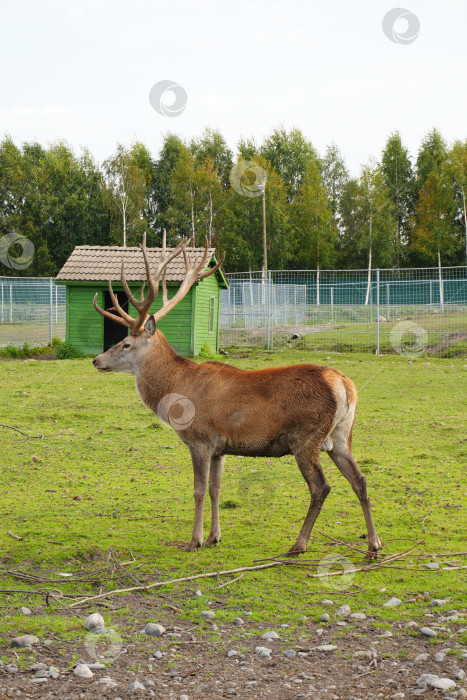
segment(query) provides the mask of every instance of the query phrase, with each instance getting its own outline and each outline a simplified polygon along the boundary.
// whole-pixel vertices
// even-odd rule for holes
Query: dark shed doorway
[[[104,351],[106,351],[110,348],[118,343],[128,336],[128,328],[106,317],[104,317]],[[128,313],[128,297],[124,291],[117,291],[115,294],[121,307]],[[105,290],[105,304],[104,308],[107,310],[114,306],[109,292]]]

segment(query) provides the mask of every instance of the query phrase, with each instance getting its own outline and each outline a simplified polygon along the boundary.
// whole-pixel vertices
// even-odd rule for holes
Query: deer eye
[[[125,343],[123,347],[125,349],[130,347],[132,345],[129,343]]]

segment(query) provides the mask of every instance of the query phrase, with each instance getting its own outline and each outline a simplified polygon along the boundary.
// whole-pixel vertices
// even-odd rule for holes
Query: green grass
[[[2,570],[17,568],[58,577],[58,573],[103,567],[110,547],[126,559],[131,548],[139,566],[134,574],[148,582],[249,565],[259,559],[283,552],[294,542],[308,507],[309,494],[293,458],[263,459],[228,457],[223,482],[221,518],[223,541],[217,548],[204,548],[193,554],[183,553],[179,544],[190,540],[193,514],[192,469],[188,452],[175,433],[140,403],[134,388],[134,377],[122,374],[97,374],[88,358],[58,362],[14,361],[0,363],[0,422],[44,438],[29,438],[0,427],[2,453],[0,523]],[[302,358],[340,368],[356,382],[360,398],[353,443],[354,455],[366,474],[376,527],[388,554],[402,551],[424,539],[417,551],[432,553],[464,552],[465,548],[465,471],[467,440],[464,432],[466,360],[409,359],[398,356],[345,355],[289,351],[275,354],[242,351],[228,360],[243,369],[300,362]],[[465,606],[465,570],[444,571],[439,557],[440,570],[381,569],[371,573],[357,573],[348,595],[326,587],[324,580],[307,578],[308,570],[292,566],[252,572],[233,585],[216,593],[217,580],[201,580],[162,589],[167,598],[181,596],[184,615],[197,620],[207,601],[220,597],[226,603],[216,616],[222,621],[252,610],[254,620],[267,620],[270,624],[291,623],[283,635],[293,634],[303,614],[317,620],[326,609],[318,603],[323,597],[350,604],[352,610],[376,616],[383,623],[420,617],[428,605],[420,594],[430,590],[432,597],[456,597],[444,610]],[[324,452],[321,460],[332,489],[315,526],[329,536],[365,549],[363,516],[355,495]],[[37,618],[18,620],[14,607],[44,600],[19,594],[10,597],[0,625],[0,635],[17,627],[37,634]],[[318,561],[328,554],[341,553],[358,566],[363,557],[316,534],[303,561]],[[36,589],[3,573],[0,588]],[[69,617],[55,632],[73,636],[76,621]],[[90,584],[64,582],[61,590],[94,590]],[[395,609],[381,606],[392,595],[405,601]],[[199,588],[210,597],[188,597],[182,592]],[[206,503],[205,534],[209,527],[209,497]],[[6,535],[8,529],[24,538],[21,542]]]

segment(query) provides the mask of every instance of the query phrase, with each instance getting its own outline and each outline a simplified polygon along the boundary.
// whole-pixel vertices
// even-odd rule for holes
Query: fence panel
[[[312,351],[402,352],[408,355],[417,355],[424,351],[429,354],[449,357],[467,353],[467,280],[465,267],[444,268],[373,270],[369,275],[368,270],[270,271],[265,278],[261,272],[227,274],[230,288],[221,291],[220,314],[220,346],[253,346],[265,348],[297,347]],[[55,284],[52,278],[24,278],[0,277],[0,345],[46,345],[55,336],[65,339],[66,295],[65,286]]]
[[[65,307],[66,290],[64,286],[56,285],[52,278],[28,278],[0,277],[0,346],[12,345],[18,347],[22,346],[25,342],[32,346],[48,345],[54,336],[65,339],[65,332],[66,306]]]
[[[443,356],[454,356],[467,352],[467,283],[465,267],[445,268],[373,270],[319,271],[271,271],[265,278],[262,272],[226,274],[230,287],[221,293],[220,318],[220,342],[222,346],[295,347],[312,350],[383,352],[401,352],[408,355],[418,355],[422,352]],[[251,295],[247,289],[254,290],[255,303],[251,303]]]

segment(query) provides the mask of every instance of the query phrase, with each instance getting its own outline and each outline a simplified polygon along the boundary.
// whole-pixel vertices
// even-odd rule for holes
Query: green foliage
[[[458,140],[450,147],[435,128],[423,138],[414,166],[397,130],[388,137],[379,162],[368,161],[357,175],[350,177],[343,157],[335,144],[328,146],[322,158],[301,129],[278,126],[260,143],[242,137],[233,153],[220,132],[206,127],[200,135],[188,141],[168,132],[159,153],[155,158],[143,144],[120,145],[100,168],[85,148],[78,156],[64,140],[45,147],[37,143],[26,143],[19,147],[7,136],[0,143],[0,236],[14,231],[32,240],[36,251],[30,266],[20,271],[1,266],[2,275],[55,276],[76,245],[130,245],[139,245],[143,232],[147,232],[149,246],[160,246],[164,227],[169,247],[179,242],[181,236],[190,237],[199,247],[207,237],[211,244],[226,254],[226,271],[260,270],[263,264],[263,217],[262,196],[248,197],[238,193],[231,185],[230,174],[234,163],[246,159],[263,168],[267,176],[265,193],[268,265],[269,269],[366,268],[370,258],[370,238],[373,267],[433,265],[439,245],[443,264],[454,265],[466,261],[467,227],[466,210],[467,144]],[[378,172],[369,203],[368,171]],[[21,245],[11,252],[21,255]]]
[[[237,500],[232,499],[228,499],[220,503],[220,508],[225,509],[234,509],[239,507],[240,505]]]
[[[59,342],[54,345],[54,353],[57,359],[63,360],[66,359],[74,359],[80,357],[82,357],[82,353],[73,345],[67,342]]]
[[[396,226],[396,251],[394,263],[399,267],[402,263],[403,253],[405,248],[404,243],[407,239],[409,232],[410,216],[413,211],[415,199],[415,178],[407,149],[403,146],[400,134],[396,130],[388,139],[382,155],[382,164],[381,171],[392,205],[390,214],[394,218]]]
[[[365,268],[371,263],[371,268],[382,267],[390,267],[396,264],[396,222],[392,212],[392,204],[389,191],[385,183],[381,169],[376,162],[372,161],[367,165],[363,166],[361,177],[357,180],[352,178],[344,185],[341,208],[341,222],[342,233],[339,241],[342,267]]]
[[[51,346],[35,347],[31,347],[26,341],[21,348],[11,345],[0,347],[0,358],[7,359],[15,359],[33,357],[52,353],[53,349]]]
[[[200,357],[207,358],[215,358],[216,356],[217,355],[213,354],[212,350],[209,344],[208,343],[204,343],[200,350],[199,355]]]
[[[145,199],[147,184],[150,179],[150,158],[142,144],[136,143],[130,149],[118,144],[116,153],[106,160],[103,165],[105,180],[104,196],[110,214],[112,243],[120,246],[138,245],[147,226],[143,213],[146,203]]]

